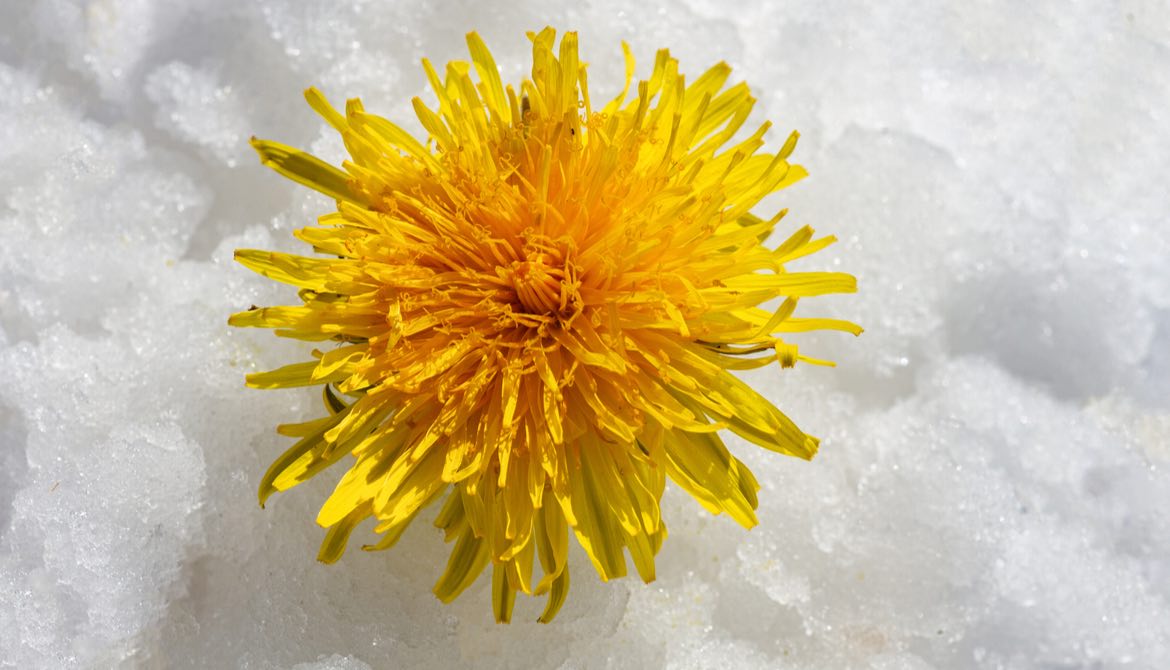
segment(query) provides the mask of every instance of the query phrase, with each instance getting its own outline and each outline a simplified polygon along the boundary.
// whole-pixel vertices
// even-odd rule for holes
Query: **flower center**
[[[576,269],[561,246],[543,236],[533,236],[526,246],[524,259],[514,262],[511,269],[511,278],[516,297],[525,312],[529,314],[570,320],[577,313],[582,310]]]
[[[546,262],[550,259],[544,254],[539,254],[533,258],[514,264],[512,275],[513,286],[520,302],[528,313],[554,315],[567,310],[568,306],[564,268],[551,266]]]

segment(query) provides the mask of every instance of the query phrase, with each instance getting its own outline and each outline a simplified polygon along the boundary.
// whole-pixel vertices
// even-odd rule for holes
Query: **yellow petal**
[[[572,493],[572,506],[577,522],[573,528],[578,540],[591,560],[598,573],[604,581],[624,576],[626,569],[621,532],[614,522],[605,503],[604,492],[595,481],[595,475],[579,461],[570,478]]]
[[[354,192],[349,183],[349,176],[342,171],[307,153],[277,142],[254,138],[250,141],[260,157],[262,163],[288,178],[333,198],[363,205],[362,199]]]
[[[497,564],[493,566],[492,588],[493,610],[496,623],[510,623],[512,611],[515,602],[516,592],[508,582],[506,570],[503,565]]]
[[[274,462],[270,466],[260,482],[258,494],[260,506],[264,506],[267,499],[276,491],[285,490],[307,479],[309,473],[317,471],[309,465],[316,459],[312,452],[322,451],[325,446],[324,434],[341,419],[342,415],[335,415],[315,424],[314,429],[291,447]]]
[[[477,33],[471,32],[467,34],[466,39],[475,68],[487,92],[486,101],[492,112],[500,116],[501,120],[504,124],[512,124],[511,113],[496,63],[486,45]]]
[[[321,92],[321,91],[314,87],[310,87],[304,91],[304,96],[309,105],[331,125],[335,129],[339,132],[343,132],[348,129],[348,125],[344,116],[336,111]]]
[[[370,516],[371,512],[368,505],[355,509],[348,515],[330,528],[326,534],[318,554],[318,561],[329,564],[336,562],[343,554],[349,537],[358,523]]]
[[[487,547],[483,539],[476,536],[467,528],[459,537],[451,553],[446,570],[434,587],[433,592],[442,602],[449,603],[473,583],[489,562]]]
[[[274,370],[258,373],[251,373],[246,376],[246,382],[249,387],[263,389],[289,388],[320,384],[325,382],[313,378],[313,371],[319,366],[316,360],[288,365]]]
[[[668,459],[667,465],[670,477],[690,494],[717,511],[725,512],[744,527],[750,528],[757,525],[755,491],[750,488],[756,482],[749,473],[745,476],[746,468],[727,451],[719,437],[709,433],[692,433],[674,432],[664,440],[665,453]]]
[[[340,261],[305,257],[283,253],[249,249],[236,249],[235,260],[253,271],[277,281],[318,291],[329,290],[331,272],[351,273],[352,264]]]
[[[566,568],[568,554],[567,537],[567,525],[564,517],[559,508],[550,504],[542,508],[535,518],[536,527],[534,537],[544,576],[535,589],[536,594],[546,593],[552,586],[554,581]]]
[[[548,589],[548,597],[545,609],[538,619],[539,623],[548,623],[552,621],[561,608],[567,596],[570,582],[569,575],[569,571],[566,569],[559,573],[552,581]]]

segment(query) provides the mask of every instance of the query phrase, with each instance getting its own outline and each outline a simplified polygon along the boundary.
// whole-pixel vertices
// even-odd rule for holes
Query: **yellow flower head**
[[[256,308],[231,316],[231,325],[275,328],[278,335],[331,343],[305,362],[247,376],[256,389],[323,385],[327,417],[278,429],[300,440],[271,466],[260,486],[260,503],[345,459],[350,465],[316,519],[327,531],[318,559],[336,562],[356,525],[373,516],[379,540],[363,549],[388,549],[424,506],[444,499],[435,523],[455,545],[434,593],[447,603],[492,565],[494,617],[508,621],[517,591],[550,595],[541,622],[553,618],[569,589],[568,534],[572,531],[604,581],[626,574],[626,551],[644,581],[655,577],[654,558],[667,534],[659,504],[667,476],[713,513],[725,512],[746,528],[755,525],[757,481],[718,437],[725,428],[769,450],[808,459],[818,443],[729,371],[809,360],[779,334],[821,329],[861,332],[850,322],[792,317],[799,298],[856,290],[854,277],[834,272],[786,272],[784,265],[833,242],[803,227],[773,250],[762,244],[785,212],[765,220],[750,213],[760,199],[805,177],[805,170],[788,162],[796,133],[774,154],[760,152],[769,123],[731,145],[755,102],[743,83],[725,87],[731,68],[720,62],[688,85],[667,51],[659,51],[651,77],[630,90],[635,64],[626,46],[626,90],[597,110],[589,98],[585,65],[578,60],[577,35],[546,29],[532,35],[532,76],[516,89],[502,84],[493,56],[475,33],[467,36],[472,61],[448,63],[444,79],[423,60],[438,106],[412,101],[428,137],[426,144],[350,99],[342,115],[314,88],[305,92],[309,104],[342,135],[350,157],[339,169],[284,144],[253,140],[263,162],[285,176],[336,199],[338,210],[295,234],[323,257],[239,249],[237,260],[267,277],[299,287],[300,305]],[[775,310],[758,306],[778,298]]]

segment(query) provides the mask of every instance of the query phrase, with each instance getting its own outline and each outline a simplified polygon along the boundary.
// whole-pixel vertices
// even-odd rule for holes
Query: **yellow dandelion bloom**
[[[337,200],[337,211],[296,232],[320,257],[239,249],[238,262],[269,278],[298,287],[301,304],[251,309],[231,316],[231,325],[272,328],[281,336],[326,343],[307,361],[248,376],[248,385],[264,389],[322,385],[327,417],[278,429],[299,440],[270,467],[259,487],[260,502],[346,460],[348,468],[316,519],[327,531],[318,559],[336,562],[356,526],[372,516],[378,540],[362,549],[389,549],[425,506],[444,500],[435,523],[455,545],[433,592],[450,602],[491,565],[494,617],[508,622],[517,592],[549,595],[541,622],[553,619],[569,587],[568,538],[573,533],[604,581],[625,575],[628,555],[642,580],[655,579],[655,557],[667,535],[659,504],[668,477],[713,513],[725,512],[744,527],[756,525],[757,481],[718,436],[725,429],[770,450],[808,460],[818,443],[730,371],[811,361],[781,335],[819,329],[861,332],[848,321],[793,317],[799,298],[856,290],[854,277],[837,272],[787,272],[784,265],[832,243],[803,227],[774,249],[763,244],[785,212],[764,220],[750,212],[760,199],[805,177],[806,170],[789,162],[796,133],[775,153],[761,153],[768,124],[737,137],[755,101],[744,83],[727,86],[731,68],[721,62],[688,84],[667,51],[659,51],[650,78],[633,86],[634,60],[625,44],[626,90],[595,110],[574,34],[545,29],[531,37],[533,70],[518,89],[502,83],[494,60],[479,35],[468,34],[471,62],[449,62],[443,77],[423,60],[438,106],[412,101],[428,139],[425,143],[351,99],[341,114],[314,88],[305,92],[309,105],[340,133],[351,158],[339,168],[281,143],[253,140],[265,166]]]

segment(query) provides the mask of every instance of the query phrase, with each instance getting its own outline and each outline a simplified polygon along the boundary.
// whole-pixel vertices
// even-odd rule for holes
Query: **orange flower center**
[[[524,312],[533,315],[559,318],[562,322],[570,321],[582,308],[576,269],[561,246],[542,235],[532,235],[526,245],[524,259],[515,261],[510,268],[511,281],[517,299]]]
[[[532,314],[547,315],[560,314],[565,308],[566,289],[563,268],[548,265],[544,253],[535,258],[515,263],[512,272],[512,282],[518,299],[526,311]]]

